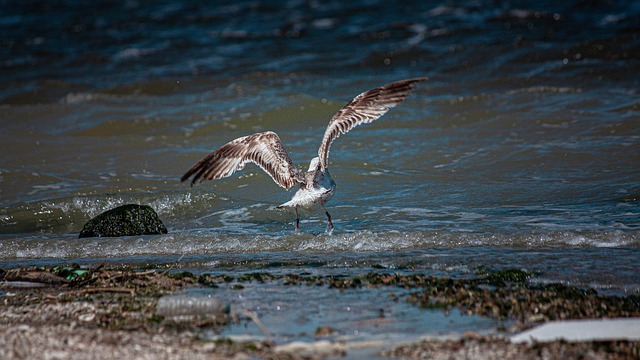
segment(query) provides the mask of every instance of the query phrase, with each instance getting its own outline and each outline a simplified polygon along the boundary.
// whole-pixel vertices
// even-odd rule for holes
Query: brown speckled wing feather
[[[357,96],[350,102],[338,111],[331,119],[325,131],[318,153],[321,163],[321,168],[326,169],[328,162],[328,157],[331,144],[341,134],[345,134],[356,126],[365,123],[370,123],[381,117],[391,108],[396,106],[406,99],[417,82],[429,80],[425,77],[416,78],[397,81],[365,92]]]
[[[276,183],[287,190],[303,180],[302,172],[294,166],[280,139],[276,133],[268,131],[247,136],[236,139],[222,146],[199,161],[181,177],[182,183],[192,177],[191,185],[199,182],[227,177],[238,171],[242,170],[247,162],[255,163],[271,176]]]

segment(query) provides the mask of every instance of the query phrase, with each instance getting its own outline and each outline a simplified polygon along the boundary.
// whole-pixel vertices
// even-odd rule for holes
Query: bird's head
[[[308,172],[314,171],[318,169],[320,165],[320,161],[319,157],[314,157],[311,161],[309,167]]]

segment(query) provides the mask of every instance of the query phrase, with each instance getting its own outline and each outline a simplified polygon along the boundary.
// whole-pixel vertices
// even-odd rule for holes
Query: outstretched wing
[[[276,133],[268,131],[247,136],[236,139],[222,146],[199,161],[181,177],[182,183],[193,176],[191,183],[192,187],[196,182],[199,182],[227,177],[242,169],[247,162],[253,162],[259,166],[272,177],[277,184],[286,189],[293,187],[296,183],[301,182],[303,178],[301,171],[294,166],[280,139]]]
[[[356,126],[365,123],[370,123],[381,117],[391,108],[396,106],[406,99],[417,82],[429,80],[425,77],[416,78],[397,81],[365,92],[357,96],[350,102],[339,110],[330,121],[325,131],[318,153],[321,163],[321,169],[327,168],[329,150],[332,143],[340,134],[345,134]]]

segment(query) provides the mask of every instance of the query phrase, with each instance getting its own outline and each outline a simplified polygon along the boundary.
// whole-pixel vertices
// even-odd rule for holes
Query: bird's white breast
[[[291,200],[279,206],[282,207],[297,207],[310,208],[316,205],[328,202],[332,197],[335,191],[336,185],[326,169],[324,172],[319,171],[316,174],[314,181],[301,187],[294,195]]]

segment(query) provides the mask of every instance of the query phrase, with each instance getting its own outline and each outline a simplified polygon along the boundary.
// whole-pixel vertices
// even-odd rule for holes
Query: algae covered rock
[[[90,237],[113,237],[126,236],[145,235],[166,234],[167,230],[155,211],[150,206],[133,204],[127,204],[107,211],[95,217],[87,222],[80,233],[79,238]]]

